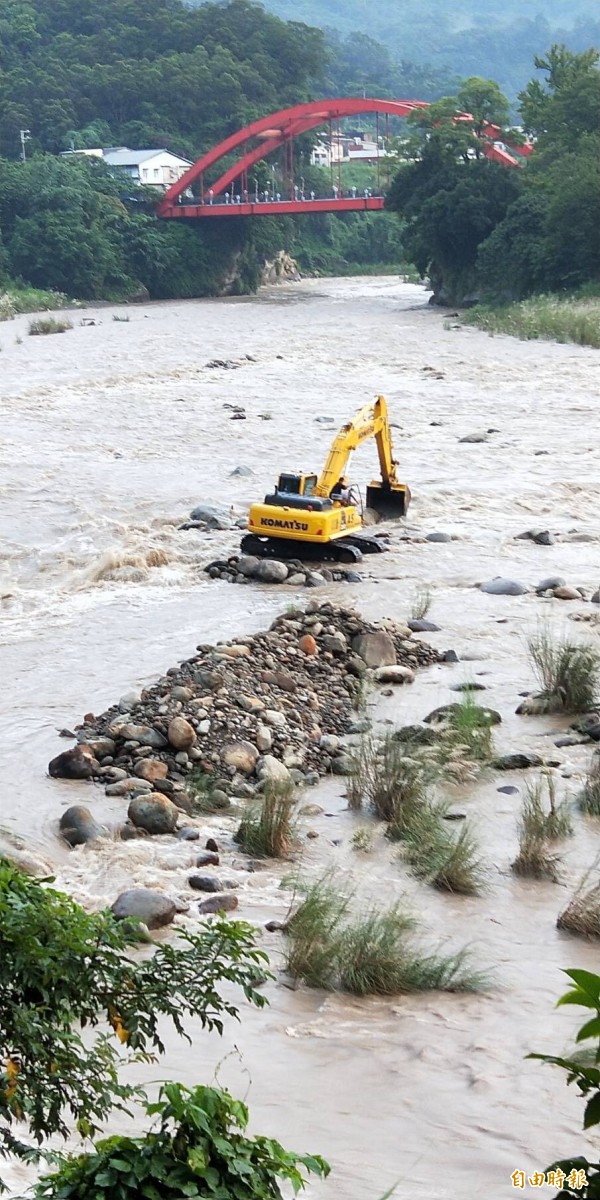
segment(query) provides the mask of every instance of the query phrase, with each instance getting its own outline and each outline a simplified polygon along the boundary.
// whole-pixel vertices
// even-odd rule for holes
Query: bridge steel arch
[[[412,111],[429,107],[426,101],[361,98],[328,99],[308,102],[290,107],[255,121],[222,141],[198,159],[166,193],[157,210],[157,216],[165,218],[204,216],[247,215],[251,212],[264,214],[286,211],[336,211],[342,207],[348,209],[383,208],[383,197],[341,197],[336,201],[265,203],[259,205],[249,202],[246,190],[246,202],[240,205],[207,205],[204,183],[205,174],[224,158],[241,149],[242,153],[238,160],[210,184],[211,198],[222,196],[237,178],[246,180],[248,169],[280,147],[290,147],[294,138],[324,123],[363,113],[374,113],[406,118]],[[501,134],[498,127],[488,124],[483,128],[482,141],[485,155],[508,166],[520,166],[518,159],[494,144]],[[184,194],[198,182],[200,194],[199,202],[185,204]],[[456,120],[470,120],[469,114],[460,114]],[[256,139],[258,144],[249,146]]]

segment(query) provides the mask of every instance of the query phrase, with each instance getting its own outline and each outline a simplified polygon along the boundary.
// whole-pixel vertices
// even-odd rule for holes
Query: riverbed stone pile
[[[215,560],[209,563],[204,569],[210,578],[238,584],[248,584],[254,581],[264,583],[314,588],[326,583],[339,582],[359,583],[363,580],[360,573],[352,569],[343,569],[338,566],[327,567],[320,563],[317,567],[295,559],[284,562],[276,559],[262,559],[252,555],[233,555],[228,558]]]
[[[417,669],[443,660],[444,655],[414,636],[407,627],[388,621],[372,624],[354,610],[313,599],[307,606],[279,615],[267,631],[213,645],[199,644],[195,653],[138,695],[129,693],[100,716],[87,715],[77,730],[78,745],[53,759],[48,770],[53,777],[88,779],[103,783],[107,794],[127,800],[129,824],[147,834],[174,833],[182,812],[192,812],[192,799],[208,782],[214,802],[226,808],[232,797],[249,800],[270,784],[299,785],[315,783],[325,773],[345,774],[348,759],[343,736],[361,724],[357,710],[364,682],[410,685]]]

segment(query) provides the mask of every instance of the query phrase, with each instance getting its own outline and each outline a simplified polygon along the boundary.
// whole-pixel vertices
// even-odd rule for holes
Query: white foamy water
[[[213,500],[241,512],[286,468],[320,469],[333,431],[379,390],[389,400],[397,456],[415,497],[406,525],[393,527],[390,553],[364,562],[363,584],[329,589],[334,600],[359,605],[368,617],[407,617],[417,586],[433,589],[431,616],[443,629],[430,638],[440,648],[454,647],[463,661],[425,671],[413,687],[375,705],[379,720],[419,720],[435,705],[457,698],[450,685],[473,678],[486,685],[485,700],[502,712],[498,749],[537,749],[555,760],[559,792],[576,791],[590,754],[586,748],[554,749],[558,720],[516,718],[519,693],[533,686],[524,644],[541,619],[597,643],[600,627],[569,620],[584,604],[482,595],[472,585],[499,573],[533,584],[554,573],[591,591],[600,581],[600,455],[597,351],[446,329],[444,315],[427,308],[424,290],[389,278],[313,281],[265,290],[258,298],[149,305],[127,310],[130,322],[114,322],[111,308],[85,311],[99,323],[55,337],[27,338],[27,317],[1,326],[0,639],[3,827],[56,869],[59,882],[92,908],[100,906],[133,880],[189,898],[185,880],[194,855],[187,844],[105,842],[93,850],[67,853],[55,839],[56,821],[65,805],[82,801],[108,824],[123,817],[123,804],[93,786],[48,779],[46,761],[66,745],[56,733],[157,675],[204,642],[262,628],[293,597],[289,590],[210,583],[201,569],[209,559],[236,549],[238,534],[178,530],[195,502]],[[562,967],[598,965],[597,949],[558,934],[554,923],[578,877],[596,860],[600,838],[594,823],[581,821],[566,850],[564,885],[528,884],[510,876],[520,798],[497,793],[499,783],[524,784],[516,775],[456,788],[454,798],[472,816],[488,868],[489,892],[477,899],[443,897],[409,880],[383,838],[366,858],[349,848],[357,818],[346,811],[342,781],[329,781],[307,796],[330,813],[307,821],[320,837],[306,845],[305,868],[315,874],[332,861],[355,884],[361,903],[407,897],[422,921],[422,936],[431,946],[472,944],[474,959],[490,972],[494,983],[483,997],[436,995],[365,1001],[268,985],[269,1010],[245,1014],[220,1043],[195,1031],[193,1051],[173,1041],[160,1071],[190,1083],[207,1079],[230,1048],[219,1077],[242,1096],[248,1090],[254,1125],[294,1147],[323,1152],[334,1164],[331,1182],[308,1189],[318,1200],[376,1200],[397,1180],[396,1196],[408,1200],[505,1200],[512,1170],[541,1170],[554,1156],[581,1150],[581,1105],[559,1073],[523,1059],[530,1050],[564,1050],[578,1017],[552,1007],[563,986]],[[233,821],[207,821],[224,847],[225,872],[240,884],[240,915],[261,922],[286,911],[277,868],[248,875],[232,844]],[[550,548],[513,538],[533,525],[569,536]],[[364,486],[375,472],[375,447],[366,445],[355,458],[352,476]],[[400,541],[436,530],[454,535],[450,544]],[[240,362],[236,370],[205,367],[214,358]],[[461,436],[490,430],[483,444],[460,443]],[[278,935],[265,935],[264,944],[278,962]],[[232,422],[230,404],[246,408],[247,420]],[[255,476],[229,478],[239,465],[251,466]]]

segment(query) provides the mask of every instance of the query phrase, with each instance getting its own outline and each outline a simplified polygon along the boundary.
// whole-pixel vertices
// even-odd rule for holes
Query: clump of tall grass
[[[403,857],[416,877],[424,880],[441,890],[459,894],[472,895],[481,893],[485,885],[485,872],[476,840],[466,824],[456,836],[449,828],[447,820],[448,805],[444,802],[428,802],[414,807],[407,816],[403,831]]]
[[[553,843],[573,834],[573,827],[569,807],[566,801],[557,803],[555,783],[551,776],[546,776],[527,786],[519,823],[519,852],[512,864],[512,870],[519,876],[557,881],[559,874],[560,858],[553,850]],[[549,801],[546,808],[546,792]]]
[[[578,806],[582,812],[596,817],[600,816],[600,750],[596,750],[591,761],[589,768],[586,781],[577,799]]]
[[[426,586],[422,586],[416,589],[411,603],[410,616],[412,620],[423,620],[427,615],[430,609],[432,601],[432,592],[430,588]]]
[[[424,951],[413,942],[414,918],[397,905],[385,910],[371,908],[361,916],[349,917],[349,896],[337,892],[329,877],[310,886],[286,924],[285,966],[291,975],[313,987],[345,991],[355,995],[391,995],[428,990],[473,991],[484,986],[484,977],[470,966],[466,951],[448,954],[433,954]]]
[[[600,652],[593,646],[571,641],[566,638],[554,638],[548,629],[543,629],[528,642],[529,655],[542,690],[541,698],[545,703],[546,711],[551,712],[577,713],[590,711],[594,706],[599,693],[600,673]]]
[[[492,333],[506,333],[526,340],[541,339],[600,348],[600,301],[596,298],[585,299],[569,298],[562,299],[555,296],[538,296],[527,300],[498,307],[474,306],[461,318],[465,323],[475,325]]]
[[[367,853],[371,851],[373,847],[373,836],[372,831],[365,827],[361,827],[356,830],[351,839],[351,843],[354,850],[360,852]]]
[[[291,797],[293,786],[271,784],[266,789],[259,803],[249,804],[234,835],[234,841],[247,853],[256,857],[289,858],[295,843],[293,824],[293,801]]]
[[[33,336],[40,335],[48,335],[62,333],[73,328],[72,323],[66,319],[49,318],[39,318],[30,322],[28,330],[29,335]]]
[[[579,936],[594,938],[600,937],[600,883],[587,886],[587,875],[582,881],[567,906],[559,915],[557,922],[557,928]]]
[[[424,800],[439,772],[437,766],[421,748],[397,742],[391,734],[382,739],[369,734],[363,737],[350,756],[351,768],[347,783],[348,806],[356,811],[367,805],[375,816],[388,824],[388,832],[391,837],[398,836],[408,809]]]
[[[465,689],[459,702],[448,707],[446,727],[441,733],[446,745],[451,745],[455,752],[459,751],[470,761],[482,764],[490,761],[494,753],[492,729],[493,718],[489,710],[475,702],[473,692]]]

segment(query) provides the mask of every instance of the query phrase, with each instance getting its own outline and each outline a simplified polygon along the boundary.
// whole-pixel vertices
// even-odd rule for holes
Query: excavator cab
[[[300,473],[301,474],[281,473],[276,486],[276,493],[280,494],[302,496],[308,497],[313,495],[317,482],[318,478],[316,474],[307,475]]]

